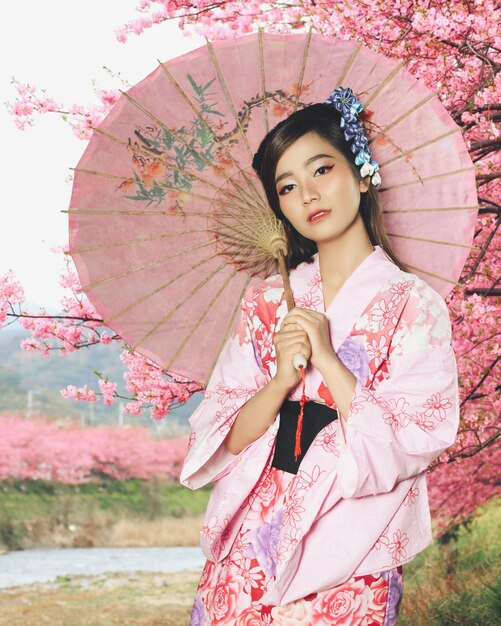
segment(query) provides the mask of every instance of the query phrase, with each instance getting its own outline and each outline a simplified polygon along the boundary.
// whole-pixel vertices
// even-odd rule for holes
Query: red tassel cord
[[[301,442],[300,444],[301,437],[302,427],[304,412],[304,406],[307,399],[305,392],[305,368],[300,368],[300,372],[302,381],[302,389],[300,403],[300,411],[298,417],[298,421],[296,430],[295,451],[294,449],[295,461],[297,462],[298,457],[301,455]]]

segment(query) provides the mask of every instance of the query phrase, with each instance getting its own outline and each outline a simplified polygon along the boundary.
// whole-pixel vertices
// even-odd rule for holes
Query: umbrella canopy
[[[267,204],[263,190],[251,167],[252,158],[266,132],[296,109],[325,100],[338,85],[349,86],[365,107],[367,132],[373,157],[379,164],[382,181],[380,189],[385,227],[397,255],[445,298],[457,281],[471,248],[478,207],[473,166],[460,131],[435,94],[411,75],[399,62],[374,53],[357,42],[329,39],[315,34],[273,35],[259,33],[208,45],[163,64],[123,95],[95,132],[76,168],[69,212],[70,248],[84,291],[110,327],[134,349],[173,372],[205,384],[230,331],[246,287],[277,271],[268,242],[281,229]]]

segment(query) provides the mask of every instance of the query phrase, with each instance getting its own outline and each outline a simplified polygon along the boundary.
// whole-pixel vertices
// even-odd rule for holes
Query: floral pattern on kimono
[[[371,575],[352,577],[336,587],[310,594],[304,598],[282,606],[265,605],[261,601],[275,573],[277,544],[284,502],[288,501],[293,475],[268,465],[263,476],[253,493],[253,507],[257,515],[246,518],[227,556],[217,563],[207,560],[196,593],[191,616],[190,626],[293,626],[392,626],[397,623],[398,608],[402,597],[402,567]]]
[[[454,442],[459,420],[459,402],[455,356],[451,346],[451,326],[446,306],[440,295],[416,275],[402,271],[378,247],[353,271],[325,312],[329,322],[331,341],[341,361],[357,378],[346,423],[339,419],[320,431],[303,458],[298,473],[292,478],[290,496],[279,517],[280,531],[267,534],[276,549],[275,572],[263,598],[264,604],[280,606],[340,584],[351,578],[389,570],[410,560],[432,541],[425,472],[430,462]],[[224,447],[224,438],[243,404],[274,375],[276,366],[270,335],[278,329],[287,311],[279,277],[273,277],[248,290],[242,302],[241,313],[234,332],[221,355],[208,386],[208,393],[190,419],[194,437],[181,474],[181,482],[191,488],[215,482],[201,534],[201,546],[209,559],[220,562],[228,555],[244,521],[259,518],[253,502],[256,487],[273,490],[262,475],[273,453],[280,415],[262,436],[235,456]],[[322,287],[317,254],[311,264],[303,263],[290,273],[295,299],[313,310],[323,311]],[[306,394],[310,399],[336,407],[319,372],[309,365],[306,377]],[[299,385],[288,398],[299,399]]]

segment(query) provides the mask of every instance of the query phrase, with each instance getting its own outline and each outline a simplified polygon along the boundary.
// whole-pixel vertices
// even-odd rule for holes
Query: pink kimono
[[[340,359],[357,378],[346,424],[336,419],[319,432],[303,458],[297,474],[290,476],[285,495],[269,489],[269,472],[280,416],[258,440],[235,456],[222,444],[242,405],[276,373],[273,337],[287,312],[281,280],[275,276],[248,290],[241,304],[241,314],[234,331],[221,354],[203,400],[189,420],[193,431],[180,482],[191,489],[215,482],[201,534],[201,546],[208,559],[218,565],[229,554],[243,524],[252,519],[269,527],[268,534],[260,532],[261,545],[269,536],[269,544],[248,552],[268,575],[260,604],[280,607],[345,583],[349,579],[394,569],[407,562],[430,543],[432,538],[425,472],[430,463],[454,442],[460,418],[456,361],[451,344],[451,326],[447,308],[441,296],[415,274],[402,272],[377,245],[344,283],[327,310],[331,341]],[[311,264],[303,263],[290,273],[296,306],[323,312],[323,294],[317,254]],[[309,365],[306,376],[306,394],[309,399],[336,408],[319,372]],[[274,517],[266,517],[263,503],[268,496]],[[288,398],[299,399],[299,385]],[[261,494],[259,507],[255,507],[256,494]]]

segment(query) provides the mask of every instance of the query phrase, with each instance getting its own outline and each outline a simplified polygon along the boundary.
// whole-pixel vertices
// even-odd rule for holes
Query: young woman
[[[193,489],[214,482],[200,543],[208,558],[195,596],[191,626],[324,625],[395,625],[402,592],[402,566],[432,541],[425,473],[429,463],[454,442],[459,420],[457,371],[447,307],[438,293],[401,263],[392,250],[384,230],[377,189],[380,179],[357,114],[362,108],[350,90],[337,89],[326,103],[313,105],[291,115],[266,135],[252,163],[263,183],[270,206],[284,225],[288,239],[290,276],[296,307],[287,313],[282,283],[276,275],[249,290],[242,301],[240,318],[218,362],[204,399],[190,419],[192,435],[180,482]],[[308,400],[298,427],[302,384],[292,359],[300,353],[308,359],[304,392]]]

